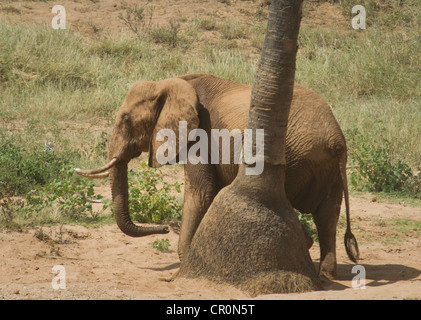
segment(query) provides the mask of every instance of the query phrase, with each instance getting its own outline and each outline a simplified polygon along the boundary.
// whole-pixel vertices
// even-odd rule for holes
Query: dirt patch
[[[158,235],[141,238],[131,238],[126,236],[114,225],[97,228],[63,225],[64,226],[40,227],[20,232],[1,231],[0,236],[0,299],[244,299],[249,297],[235,288],[202,280],[172,280],[180,265],[177,253],[178,233],[172,228],[168,235]],[[352,198],[353,230],[360,244],[361,258],[359,262],[366,270],[365,290],[357,290],[353,288],[353,278],[361,273],[353,271],[354,264],[347,259],[342,240],[343,228],[339,230],[337,239],[338,247],[338,280],[324,283],[324,291],[299,294],[261,296],[256,299],[421,299],[421,231],[417,225],[410,225],[402,231],[393,224],[396,219],[421,222],[421,208],[374,202],[369,199]],[[54,276],[52,268],[58,265],[65,267],[66,283],[66,290],[53,290],[52,283]],[[162,239],[168,239],[170,244],[170,252],[161,252],[151,246],[153,242]],[[316,243],[310,251],[316,268],[318,264],[319,249]]]
[[[66,8],[66,28],[86,36],[93,36],[101,33],[116,36],[121,32],[131,31],[118,16],[126,14],[127,9],[144,8],[145,21],[149,20],[149,10],[153,7],[151,25],[156,26],[167,25],[171,20],[179,22],[183,25],[189,24],[196,19],[210,18],[220,21],[226,20],[235,21],[244,24],[250,24],[254,21],[267,20],[268,7],[263,0],[250,1],[188,0],[173,1],[169,0],[154,0],[153,2],[133,0],[124,0],[120,1],[110,0],[63,0],[59,3]],[[53,6],[57,3],[49,2],[14,1],[6,1],[0,5],[0,20],[10,21],[16,23],[38,23],[50,25],[53,18],[56,14],[52,13]],[[313,0],[306,3],[306,9],[302,23],[322,27],[339,29],[350,28],[350,21],[347,21],[340,9],[332,4],[326,2]]]
[[[315,26],[319,28],[324,28],[332,30],[346,30],[351,28],[351,19],[347,20],[343,13],[342,9],[330,3],[321,1],[313,1],[306,4],[307,11],[304,13],[302,22],[304,25]]]

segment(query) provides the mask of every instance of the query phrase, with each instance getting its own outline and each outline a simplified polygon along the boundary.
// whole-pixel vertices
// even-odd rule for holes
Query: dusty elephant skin
[[[110,164],[96,170],[79,170],[78,173],[86,176],[102,178],[101,171],[110,170],[113,183],[115,205],[120,206],[116,218],[124,233],[134,236],[165,232],[165,228],[152,229],[139,231],[129,219],[127,204],[127,163],[142,152],[150,152],[150,166],[160,166],[154,157],[159,142],[154,139],[160,128],[169,128],[177,132],[178,128],[178,121],[188,121],[188,129],[200,128],[205,130],[210,138],[212,129],[244,129],[247,123],[251,92],[251,86],[224,80],[209,74],[190,74],[176,78],[153,82],[138,81],[130,90],[119,111],[109,147]],[[286,137],[286,159],[287,163],[285,187],[287,196],[293,207],[304,213],[312,213],[315,221],[321,246],[321,255],[320,274],[332,279],[336,277],[336,229],[343,194],[345,194],[347,217],[350,213],[346,177],[346,144],[343,134],[328,105],[321,97],[311,90],[295,83]],[[192,238],[204,215],[217,194],[224,187],[232,183],[238,172],[238,164],[194,164],[187,163],[184,168],[185,174],[184,178],[185,186],[182,223],[178,249],[181,260],[187,255]],[[350,258],[354,261],[358,258],[358,248],[351,243],[346,246]],[[349,243],[353,238],[348,220],[346,239]],[[120,165],[115,166],[117,159],[121,159]]]
[[[157,133],[155,119],[167,119],[167,123],[160,126],[177,129],[178,120],[187,120],[191,130],[197,126],[205,130],[210,138],[210,129],[242,129],[246,127],[248,109],[251,92],[251,86],[224,80],[208,74],[192,74],[156,82],[138,82],[131,89],[119,112],[109,148],[110,160],[121,158],[125,164],[112,169],[115,204],[121,208],[116,216],[123,232],[132,236],[163,232],[163,229],[143,231],[139,233],[130,221],[126,204],[127,196],[122,196],[123,192],[127,192],[127,187],[124,182],[127,163],[143,151],[151,153],[151,166],[159,166],[153,156],[156,150],[158,141],[153,143],[153,134]],[[286,193],[293,207],[304,213],[312,213],[317,227],[321,248],[320,274],[330,278],[336,278],[336,227],[343,195],[345,194],[347,216],[349,216],[349,206],[346,176],[346,144],[343,134],[328,105],[322,98],[308,88],[295,83],[286,139]],[[227,164],[205,165],[200,163],[195,165],[189,164],[185,165],[185,195],[183,207],[183,217],[179,243],[179,254],[181,259],[187,254],[191,240],[201,220],[218,192],[233,181],[238,171],[238,165]],[[353,245],[349,244],[346,248],[354,262],[358,256],[358,248],[352,251]],[[198,100],[186,105],[186,94],[190,90]],[[102,168],[88,171],[95,177],[100,171],[108,170],[108,165]],[[170,121],[171,117],[163,113],[164,108],[167,113],[173,112],[179,116]],[[346,240],[353,239],[349,222]],[[160,92],[168,93],[166,99],[160,98]]]
[[[319,96],[308,88],[295,83],[286,136],[286,159],[287,163],[285,187],[287,196],[293,207],[304,213],[312,213],[318,230],[318,235],[321,245],[321,255],[320,274],[331,279],[336,278],[336,229],[343,193],[345,197],[347,217],[350,215],[346,173],[347,152],[345,138],[327,103]],[[248,110],[250,104],[251,86],[241,84],[221,79],[208,74],[192,74],[179,77],[193,86],[197,93],[201,106],[199,114],[201,128],[205,129],[209,137],[211,129],[243,129],[247,126]],[[233,181],[237,174],[239,165],[205,165],[200,163],[196,165],[185,164],[185,195],[183,209],[183,217],[179,243],[179,255],[181,260],[187,255],[192,238],[204,215],[218,192]],[[350,222],[347,218],[346,248],[352,261],[358,260],[358,249],[350,228]]]
[[[188,255],[181,263],[179,277],[195,278],[200,277],[215,281],[220,281],[232,284],[251,294],[303,292],[320,289],[320,284],[310,257],[300,223],[285,194],[285,171],[286,165],[285,146],[288,117],[293,94],[295,70],[296,46],[301,17],[301,1],[286,0],[272,1],[265,41],[252,91],[247,129],[265,129],[264,154],[265,168],[262,174],[257,176],[249,176],[245,174],[246,165],[241,163],[239,171],[232,184],[221,190],[212,203],[193,237]]]
[[[131,221],[128,208],[128,194],[127,167],[130,160],[139,156],[143,152],[150,152],[149,165],[153,167],[160,166],[155,157],[156,150],[163,142],[157,141],[156,136],[161,129],[170,129],[178,133],[178,127],[179,121],[187,121],[189,131],[198,127],[199,122],[198,115],[198,103],[195,90],[185,81],[180,79],[169,79],[158,82],[136,82],[130,89],[117,114],[112,136],[108,148],[109,164],[95,170],[85,170],[75,169],[78,174],[92,178],[102,178],[109,175],[111,183],[114,214],[117,223],[122,232],[133,237],[140,237],[152,234],[162,234],[170,232],[167,226],[144,227],[136,225]],[[109,168],[110,172],[102,173]]]

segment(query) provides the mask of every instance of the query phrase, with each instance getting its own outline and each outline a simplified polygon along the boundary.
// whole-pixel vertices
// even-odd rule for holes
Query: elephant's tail
[[[347,177],[346,171],[347,157],[347,153],[343,152],[340,156],[339,166],[343,188],[345,201],[347,226],[345,235],[344,239],[345,247],[348,257],[354,262],[357,262],[359,258],[359,250],[357,241],[354,235],[352,234],[351,229],[350,213],[349,196]]]

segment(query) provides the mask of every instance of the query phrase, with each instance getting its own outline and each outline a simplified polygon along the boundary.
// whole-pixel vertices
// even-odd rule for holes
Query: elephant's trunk
[[[155,234],[165,234],[169,232],[168,226],[161,226],[147,227],[135,225],[130,218],[128,207],[128,191],[127,162],[118,162],[111,170],[111,174],[110,174],[112,190],[112,198],[115,218],[118,226],[122,232],[131,237],[140,237]]]

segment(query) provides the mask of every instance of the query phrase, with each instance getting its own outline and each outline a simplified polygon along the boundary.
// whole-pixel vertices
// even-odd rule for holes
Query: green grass
[[[392,233],[386,237],[383,241],[385,244],[390,245],[398,244],[407,241],[408,238],[418,238],[421,234],[421,221],[417,220],[407,219],[390,219],[384,222],[384,227],[389,227]]]
[[[398,27],[411,28],[420,28],[421,17],[417,14],[420,5],[418,0],[404,0],[406,1],[398,0],[359,0],[358,3],[352,0],[328,0],[332,3],[338,3],[343,10],[344,15],[349,18],[353,17],[352,10],[351,12],[352,7],[358,4],[364,6],[366,10],[367,20],[367,28],[371,27],[392,30]]]
[[[169,239],[165,238],[166,239],[155,240],[151,245],[150,243],[150,247],[159,251],[164,252],[170,252],[170,247],[171,245]]]
[[[47,184],[55,178],[60,176],[60,170],[64,167],[69,165],[74,161],[80,158],[80,154],[76,151],[69,151],[57,152],[45,146],[45,142],[41,143],[35,143],[30,146],[19,141],[15,138],[13,139],[2,130],[0,132],[0,165],[1,163],[0,172],[1,181],[0,184],[0,190],[6,190],[12,192],[17,195],[23,195],[35,187]]]
[[[419,38],[419,30],[406,29],[402,31],[368,30],[363,33],[351,31],[346,33],[338,31],[320,31],[303,28],[301,39],[302,49],[298,58],[297,81],[311,88],[325,97],[332,107],[333,111],[344,130],[356,128],[370,136],[374,135],[379,126],[385,129],[386,138],[391,141],[394,157],[401,159],[413,166],[419,165],[419,157],[421,153],[421,145],[417,142],[421,140],[421,94],[420,85],[421,79],[420,70],[421,66],[418,53],[421,49],[421,42]]]
[[[421,221],[416,220],[404,219],[393,219],[392,225],[395,230],[401,233],[403,233],[417,237],[421,235]]]
[[[152,41],[143,40],[124,34],[117,41],[106,37],[99,39],[84,39],[78,35],[69,31],[57,32],[45,26],[35,25],[31,27],[0,23],[0,73],[1,85],[0,118],[4,121],[28,121],[37,122],[49,127],[60,121],[76,123],[80,122],[95,124],[99,120],[112,121],[115,113],[130,86],[137,80],[158,80],[192,72],[210,72],[222,77],[243,82],[252,82],[254,63],[238,50],[214,50],[205,45],[199,50],[196,60],[187,60],[185,49],[179,46],[169,50]],[[166,55],[160,54],[165,49]]]
[[[115,114],[130,86],[137,80],[159,80],[187,73],[208,72],[226,79],[249,84],[253,82],[259,52],[263,42],[266,22],[255,15],[244,26],[238,21],[223,22],[211,15],[157,27],[147,25],[147,35],[141,37],[128,29],[115,39],[100,33],[91,38],[85,38],[69,30],[58,31],[44,25],[18,25],[2,21],[0,25],[0,125],[1,129],[0,180],[16,193],[22,195],[40,185],[48,185],[52,180],[47,177],[64,165],[90,167],[103,162],[106,156],[105,150]],[[400,162],[414,170],[420,167],[421,151],[421,61],[418,56],[421,49],[420,4],[418,0],[400,1],[396,0],[378,1],[363,0],[358,3],[367,7],[367,29],[363,31],[327,29],[303,25],[300,32],[296,80],[314,90],[328,101],[349,142],[350,156],[357,151],[367,158],[375,155],[384,142],[388,142],[384,162],[393,166]],[[406,190],[388,190],[400,197],[420,197],[421,183],[419,178],[404,182]],[[344,10],[344,15],[351,20],[351,9],[354,3],[346,0],[330,1]],[[364,150],[353,140],[355,129],[362,134],[360,141],[370,145]],[[43,147],[46,140],[56,146],[53,154],[43,153]],[[33,172],[48,180],[39,182]],[[46,168],[42,166],[47,162],[54,164]]]

